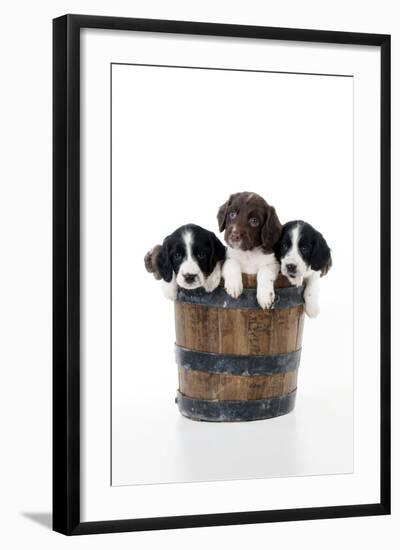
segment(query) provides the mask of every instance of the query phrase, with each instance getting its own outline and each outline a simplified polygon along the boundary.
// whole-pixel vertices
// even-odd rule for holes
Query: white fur
[[[191,231],[187,231],[183,236],[186,252],[186,258],[182,263],[178,271],[178,274],[173,273],[173,279],[168,283],[163,280],[162,285],[163,293],[165,297],[172,300],[176,299],[178,286],[188,289],[192,289],[202,287],[208,292],[211,292],[217,288],[221,279],[221,262],[218,261],[212,273],[207,277],[201,270],[197,262],[193,257],[192,249],[193,241],[193,235]],[[196,284],[194,285],[187,284],[184,278],[184,274],[190,274],[197,275]]]
[[[225,282],[225,289],[232,297],[236,298],[243,292],[242,277],[242,273],[257,275],[257,299],[260,307],[264,309],[272,306],[275,297],[274,288],[274,282],[279,272],[279,265],[273,253],[267,254],[259,247],[249,251],[245,251],[228,247],[227,252],[227,259],[223,267],[222,272]]]
[[[219,285],[221,280],[221,276],[222,272],[221,267],[221,262],[217,262],[215,267],[211,274],[206,278],[204,283],[204,287],[207,292],[211,292],[216,289]]]
[[[180,287],[188,289],[195,288],[193,285],[189,285],[185,282],[184,275],[187,274],[192,274],[197,276],[196,287],[204,286],[205,281],[205,277],[200,268],[198,264],[193,257],[192,252],[193,239],[193,235],[191,231],[188,231],[183,234],[182,238],[185,245],[186,254],[186,258],[180,266],[177,276],[177,283]]]
[[[303,296],[305,303],[305,313],[311,318],[315,318],[319,313],[319,287],[320,271],[314,271],[304,261],[301,255],[298,246],[301,230],[298,223],[292,230],[291,236],[292,246],[281,260],[281,268],[282,274],[286,276],[290,283],[295,286],[299,287],[305,284]],[[290,277],[286,267],[288,264],[295,264],[297,268],[295,278]]]
[[[167,299],[174,300],[176,299],[177,292],[177,288],[176,277],[174,273],[172,279],[170,282],[166,282],[165,280],[161,280],[163,296],[167,298]]]
[[[228,246],[227,253],[227,258],[233,259],[239,263],[242,273],[251,274],[257,274],[259,269],[264,266],[272,267],[274,266],[280,266],[273,253],[267,254],[263,251],[261,247],[246,251],[234,249]]]
[[[243,286],[242,279],[240,264],[234,259],[228,258],[225,262],[222,269],[222,275],[224,279],[225,285],[225,289],[228,294],[234,298],[239,297],[243,290]],[[230,250],[228,247],[228,251]]]
[[[274,283],[275,279],[279,272],[279,264],[276,264],[276,268],[274,263],[271,269],[271,265],[261,266],[257,274],[257,300],[259,304],[262,309],[269,309],[273,304],[275,297],[274,287]]]
[[[319,286],[320,272],[312,271],[305,279],[305,287],[303,295],[305,302],[305,311],[307,315],[311,318],[317,317],[320,311],[319,306]]]

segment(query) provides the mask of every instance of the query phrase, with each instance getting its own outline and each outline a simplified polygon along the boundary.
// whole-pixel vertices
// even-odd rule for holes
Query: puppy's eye
[[[258,218],[254,217],[253,217],[249,219],[249,224],[253,227],[257,227],[259,225],[259,221]]]
[[[182,257],[182,256],[179,252],[175,252],[173,255],[173,259],[179,261]]]
[[[300,246],[300,251],[305,253],[308,252],[309,248],[309,246],[307,245],[304,245]]]
[[[237,211],[232,211],[230,212],[229,213],[229,217],[230,219],[234,219],[237,215]]]
[[[197,253],[197,257],[200,259],[204,259],[206,256],[205,252],[203,251],[198,251]]]
[[[289,248],[287,243],[283,243],[281,246],[281,248],[284,252],[285,251]]]

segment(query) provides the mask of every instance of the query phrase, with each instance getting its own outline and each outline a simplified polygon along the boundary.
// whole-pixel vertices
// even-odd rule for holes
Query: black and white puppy
[[[292,285],[297,286],[305,285],[304,293],[305,311],[309,317],[316,317],[319,312],[319,281],[320,277],[326,274],[332,265],[331,253],[330,249],[321,233],[316,230],[309,224],[300,220],[296,220],[287,223],[283,225],[280,238],[274,248],[276,257],[281,262],[281,272],[289,280]]]
[[[194,289],[202,287],[208,292],[212,291],[219,285],[221,278],[221,267],[226,255],[226,249],[214,233],[194,224],[187,224],[179,228],[165,238],[156,258],[157,269],[163,281],[163,291],[166,297],[175,300],[178,286],[185,289]]]

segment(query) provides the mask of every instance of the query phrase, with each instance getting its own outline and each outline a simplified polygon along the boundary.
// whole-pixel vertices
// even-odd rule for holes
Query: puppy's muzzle
[[[184,274],[183,276],[185,283],[190,285],[191,284],[195,283],[197,279],[197,275],[196,274],[186,273],[188,274]]]
[[[296,264],[290,263],[289,263],[285,265],[287,272],[289,275],[290,276],[295,276],[297,272],[297,268]]]
[[[240,245],[242,240],[242,236],[240,232],[236,230],[232,230],[229,234],[228,239],[228,244],[229,244],[234,247]]]

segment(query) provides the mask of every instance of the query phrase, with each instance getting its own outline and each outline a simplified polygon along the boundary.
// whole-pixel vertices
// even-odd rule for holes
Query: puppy
[[[224,264],[222,275],[224,279],[226,292],[236,299],[243,292],[242,273],[257,274],[257,300],[261,308],[270,308],[275,300],[274,281],[279,272],[279,263],[275,257],[273,247],[279,238],[282,226],[274,209],[262,197],[255,193],[241,192],[232,195],[219,209],[217,216],[220,232],[225,230],[224,237],[225,241],[228,245],[227,254],[227,259]]]
[[[162,279],[164,295],[170,299],[176,299],[177,286],[186,289],[194,289],[202,287],[208,292],[212,291],[219,285],[221,277],[221,265],[226,255],[226,249],[214,233],[192,223],[181,227],[165,238],[156,258],[156,268]]]
[[[310,318],[316,317],[319,313],[319,279],[328,272],[332,265],[331,252],[323,236],[309,224],[301,220],[297,220],[286,223],[283,227],[280,238],[275,247],[276,256],[281,263],[281,273],[295,286],[300,286],[305,283],[304,295],[305,307],[305,311]]]

